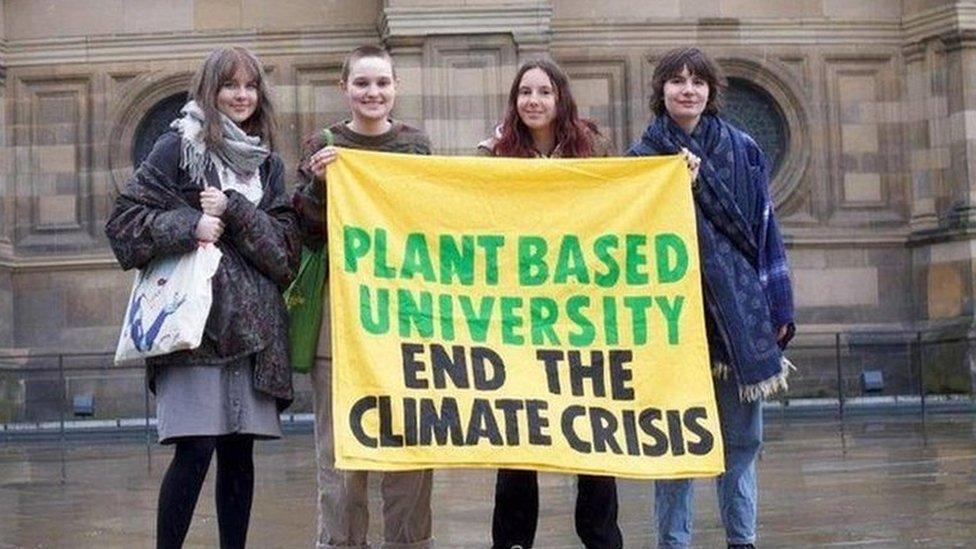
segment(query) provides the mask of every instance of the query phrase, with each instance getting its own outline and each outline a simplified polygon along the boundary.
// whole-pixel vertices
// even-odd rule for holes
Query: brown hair
[[[724,91],[727,85],[725,78],[721,71],[711,58],[698,48],[692,47],[670,49],[661,59],[656,66],[652,78],[652,94],[650,102],[650,107],[655,116],[663,116],[666,112],[663,88],[667,80],[681,73],[686,67],[691,75],[704,79],[710,89],[704,112],[708,114],[717,114],[724,105]]]
[[[542,59],[525,62],[517,71],[510,90],[506,112],[501,127],[501,134],[494,148],[494,154],[500,156],[523,157],[534,157],[535,153],[532,136],[528,128],[522,121],[518,113],[517,106],[520,84],[525,73],[533,69],[539,69],[546,73],[555,88],[556,98],[556,115],[554,120],[556,143],[561,147],[562,155],[567,158],[589,157],[592,153],[591,134],[596,133],[596,125],[591,122],[580,119],[577,106],[570,91],[568,76],[555,63]]]
[[[361,45],[350,52],[343,61],[340,74],[340,82],[342,86],[346,85],[354,63],[360,59],[374,57],[386,60],[390,65],[394,78],[397,77],[392,58],[388,52],[380,46],[372,45]],[[301,151],[303,158],[306,158],[325,145],[323,141],[323,135],[321,130],[317,130],[303,137],[301,144]]]
[[[219,111],[217,107],[217,96],[222,86],[234,77],[238,70],[243,70],[255,83],[258,93],[258,99],[255,112],[239,126],[248,134],[259,137],[270,149],[274,151],[276,128],[276,122],[273,104],[270,98],[263,66],[254,54],[244,47],[234,46],[215,50],[209,54],[194,76],[189,92],[190,98],[194,100],[202,110],[206,121],[204,125],[204,143],[209,148],[222,148],[223,144]]]
[[[349,53],[343,62],[340,75],[340,81],[346,83],[350,74],[352,66],[358,59],[373,57],[379,58],[387,61],[390,65],[395,79],[396,74],[392,58],[388,52],[382,47],[374,45],[363,45],[356,48]]]

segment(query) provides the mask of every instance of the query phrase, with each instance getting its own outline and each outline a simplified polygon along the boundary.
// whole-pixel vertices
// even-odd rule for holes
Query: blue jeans
[[[754,543],[756,539],[757,505],[756,461],[762,446],[762,402],[740,402],[736,381],[730,375],[728,380],[714,379],[717,404],[724,444],[724,453],[726,472],[716,478],[719,506],[728,544],[741,544]],[[658,548],[663,549],[687,548],[691,545],[693,514],[693,481],[689,479],[674,480],[660,480],[655,482],[655,511],[658,529]]]

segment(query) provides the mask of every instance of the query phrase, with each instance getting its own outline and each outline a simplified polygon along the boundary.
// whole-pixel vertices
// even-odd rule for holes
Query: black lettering
[[[635,399],[633,387],[627,387],[627,383],[631,381],[633,377],[633,371],[623,366],[633,360],[633,352],[629,350],[610,350],[609,355],[611,391],[613,400],[631,400]]]
[[[669,443],[666,435],[653,423],[662,419],[662,414],[660,410],[655,408],[646,408],[639,415],[638,421],[642,431],[654,439],[654,445],[642,444],[642,451],[645,456],[657,457],[662,456],[667,452]]]
[[[605,385],[603,373],[603,353],[599,351],[591,351],[591,364],[586,365],[581,362],[581,351],[569,351],[568,356],[570,378],[572,394],[575,396],[584,396],[583,384],[583,380],[589,378],[592,383],[594,396],[601,397],[605,396]]]
[[[418,442],[417,407],[417,400],[406,396],[403,400],[404,404],[404,445],[408,447],[416,446]]]
[[[530,445],[541,445],[548,446],[552,444],[550,436],[545,432],[548,428],[549,424],[548,418],[542,413],[548,410],[548,402],[541,400],[526,400],[526,407],[528,430],[528,440]]]
[[[680,412],[677,410],[668,410],[666,413],[669,433],[669,437],[671,445],[671,451],[672,455],[677,456],[684,455],[685,453],[683,432],[682,429]]]
[[[446,377],[450,378],[453,385],[459,388],[469,388],[467,373],[467,367],[464,346],[452,346],[452,356],[449,356],[444,346],[437,344],[431,344],[431,358],[434,386],[439,389],[447,388]]]
[[[597,407],[592,407],[589,411],[590,420],[593,436],[593,443],[594,451],[600,453],[606,453],[608,448],[615,454],[621,454],[623,453],[618,443],[615,438],[615,434],[618,426],[617,420],[611,411]]]
[[[561,425],[564,436],[571,447],[578,452],[587,454],[592,452],[591,445],[578,437],[574,429],[574,423],[576,419],[586,414],[585,407],[578,405],[571,405],[563,411],[561,419]]]
[[[505,424],[505,436],[506,444],[510,446],[517,446],[519,443],[519,434],[518,411],[524,409],[523,401],[515,399],[499,399],[495,401],[495,407],[503,411]]]
[[[391,397],[382,395],[379,399],[379,415],[380,437],[380,445],[383,447],[402,447],[404,443],[402,435],[397,435],[392,432],[392,414]]]
[[[636,416],[634,410],[624,410],[622,413],[622,419],[627,449],[627,454],[633,456],[640,456],[640,449],[637,434]]]
[[[423,362],[416,360],[416,355],[423,352],[423,345],[411,343],[403,343],[401,346],[401,353],[405,387],[413,389],[421,389],[428,388],[428,380],[420,379],[416,375],[425,368]]]
[[[374,448],[378,448],[378,441],[376,438],[367,436],[363,428],[363,417],[366,412],[377,407],[377,397],[373,396],[365,396],[358,400],[352,407],[350,413],[350,427],[355,437],[360,444],[367,447]]]
[[[454,398],[446,397],[442,401],[439,415],[434,400],[424,398],[420,400],[420,444],[424,446],[431,446],[432,439],[436,439],[437,445],[442,446],[447,444],[449,434],[452,446],[463,446],[463,437],[457,403]]]
[[[543,362],[547,379],[548,389],[551,394],[560,394],[560,389],[558,369],[559,362],[561,362],[564,356],[564,352],[557,350],[537,350],[537,359]]]
[[[491,349],[483,347],[473,347],[471,350],[474,381],[475,388],[481,390],[496,390],[503,385],[506,378],[505,365],[501,357]],[[492,366],[493,375],[489,377],[486,362]]]
[[[484,399],[474,399],[472,405],[472,411],[468,426],[466,445],[471,446],[476,446],[481,438],[487,438],[493,446],[499,446],[503,444],[502,438],[489,401]]]
[[[699,421],[707,418],[707,413],[704,407],[694,407],[685,411],[683,418],[685,427],[693,434],[698,437],[699,442],[688,442],[688,451],[693,455],[704,455],[708,453],[712,450],[714,443],[714,439],[712,433],[705,428]]]

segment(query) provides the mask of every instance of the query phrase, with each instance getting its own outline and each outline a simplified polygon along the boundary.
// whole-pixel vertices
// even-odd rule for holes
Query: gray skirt
[[[172,443],[174,438],[192,436],[216,436],[232,434],[246,434],[261,438],[280,438],[282,434],[275,398],[254,389],[252,380],[253,372],[253,360],[251,356],[225,364],[209,366],[162,366],[157,369],[156,382],[157,431],[161,443]]]

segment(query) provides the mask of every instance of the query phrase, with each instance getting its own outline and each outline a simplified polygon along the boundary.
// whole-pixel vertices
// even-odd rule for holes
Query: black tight
[[[249,436],[230,435],[218,437],[185,437],[177,440],[175,455],[164,476],[160,490],[157,514],[157,549],[178,549],[182,547],[214,450],[217,455],[217,474],[215,496],[221,549],[244,549],[253,495],[254,476],[253,461],[253,438]]]

